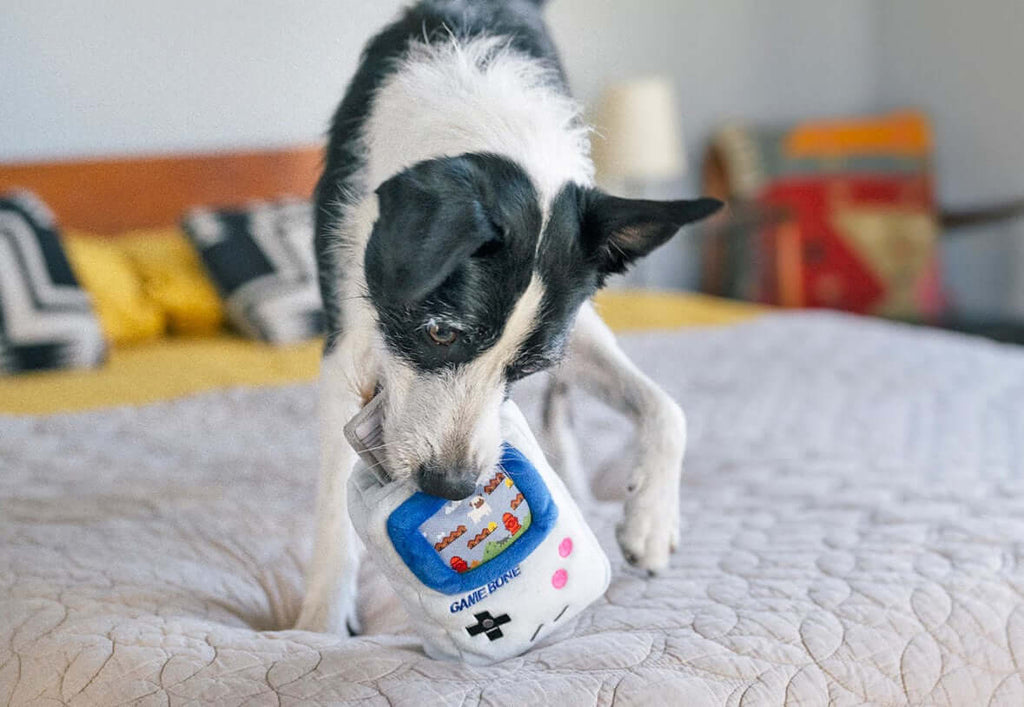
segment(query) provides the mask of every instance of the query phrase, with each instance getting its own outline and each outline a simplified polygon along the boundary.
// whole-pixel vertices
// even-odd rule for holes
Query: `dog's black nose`
[[[422,491],[430,495],[452,500],[462,500],[472,495],[476,487],[477,471],[466,467],[458,466],[447,466],[431,461],[420,465],[416,473],[416,481]]]

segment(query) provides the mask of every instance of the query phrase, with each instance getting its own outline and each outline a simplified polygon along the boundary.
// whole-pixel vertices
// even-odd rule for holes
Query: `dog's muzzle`
[[[452,500],[463,500],[474,493],[479,473],[478,469],[458,465],[454,466],[443,465],[435,461],[429,461],[420,465],[415,474],[416,481],[421,490],[430,495]]]

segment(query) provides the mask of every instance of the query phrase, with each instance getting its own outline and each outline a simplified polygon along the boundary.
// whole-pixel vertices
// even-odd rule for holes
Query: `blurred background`
[[[1011,207],[1024,195],[1024,87],[1022,83],[1024,6],[1019,0],[841,0],[716,0],[552,0],[547,12],[576,94],[585,103],[602,139],[637,148],[597,147],[602,182],[619,191],[658,196],[708,191],[708,149],[718,143],[733,174],[718,175],[717,191],[736,200],[732,226],[717,223],[718,233],[679,238],[631,275],[627,284],[670,289],[695,289],[788,305],[825,305],[908,318],[953,311],[959,317],[989,321],[1024,320],[1024,224]],[[38,0],[5,4],[0,43],[0,162],[289,146],[318,142],[357,62],[362,43],[404,4],[397,1],[305,0],[301,3],[150,0],[146,2]],[[866,164],[911,180],[882,200],[931,215],[929,224],[904,220],[903,252],[867,255],[875,270],[859,285],[848,269],[816,280],[804,271],[832,258],[829,245],[807,249],[807,230],[795,265],[779,223],[794,219],[792,199],[765,194],[792,175],[853,174],[855,181],[823,186],[831,199],[857,205],[861,187],[855,180]],[[987,217],[943,220],[942,211],[980,211]],[[902,304],[879,304],[887,288],[902,289]],[[621,160],[646,151],[655,158],[624,167]],[[888,257],[914,260],[902,275]],[[860,213],[844,221],[875,224],[870,214]],[[736,159],[757,176],[737,174]],[[864,285],[861,301],[846,291]],[[724,126],[733,131],[716,144]]]

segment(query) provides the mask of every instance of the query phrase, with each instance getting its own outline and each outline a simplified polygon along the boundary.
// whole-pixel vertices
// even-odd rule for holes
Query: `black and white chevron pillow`
[[[105,359],[106,345],[99,322],[93,311],[89,297],[79,286],[61,245],[54,217],[45,204],[28,192],[15,192],[0,196],[0,375],[35,370],[95,367]]]
[[[322,333],[324,325],[321,299],[317,283],[313,241],[313,205],[304,201],[281,201],[270,203],[258,203],[243,209],[195,210],[184,219],[184,229],[199,252],[208,271],[225,301],[228,320],[245,335],[277,344],[286,344],[314,338]]]

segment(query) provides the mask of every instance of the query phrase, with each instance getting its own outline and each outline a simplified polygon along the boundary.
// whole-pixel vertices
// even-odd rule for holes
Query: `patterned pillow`
[[[785,127],[746,127],[736,124],[721,130],[715,137],[709,165],[721,164],[729,193],[752,214],[713,234],[706,244],[704,288],[708,293],[751,299],[788,307],[826,307],[867,314],[918,321],[934,321],[946,307],[939,267],[932,158],[933,135],[927,116],[915,111],[901,111],[885,115],[833,120],[809,120]]]
[[[85,368],[98,366],[105,358],[106,346],[99,322],[93,311],[90,300],[75,278],[62,247],[53,215],[43,203],[27,192],[15,192],[0,196],[0,375],[25,371],[64,368]]]
[[[184,229],[198,250],[209,273],[225,301],[228,320],[245,335],[277,344],[291,343],[312,338],[322,333],[324,324],[321,300],[317,284],[313,240],[313,212],[310,202],[284,201],[272,203],[258,203],[244,209],[228,210],[196,210],[184,219]]]

